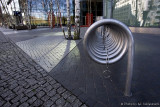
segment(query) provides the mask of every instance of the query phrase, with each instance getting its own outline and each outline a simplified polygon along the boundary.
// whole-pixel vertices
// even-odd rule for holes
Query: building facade
[[[160,7],[160,0],[113,0],[112,4],[111,2],[107,0],[103,0],[104,4],[105,4],[103,9],[104,13],[104,16],[106,16],[106,18],[110,18],[111,10],[111,3],[113,7],[112,10],[113,18],[118,20],[124,23],[129,26],[140,26],[142,27],[153,26],[157,27],[160,26],[160,11],[159,13]]]
[[[106,18],[113,18],[119,20],[129,26],[138,26],[147,27],[151,26],[152,27],[156,27],[160,26],[160,0],[80,0],[80,24],[89,26],[93,23],[99,19]],[[9,0],[2,0],[0,3],[1,8],[2,12],[1,12],[4,16],[5,18],[7,15],[6,22],[9,22],[10,19],[14,20],[13,23],[17,23],[17,24],[21,23],[26,24],[30,22],[30,20],[32,24],[39,25],[44,25],[48,26],[49,24],[49,16],[51,9],[50,4],[50,0],[10,0],[13,1],[9,4],[7,4]],[[58,19],[61,15],[62,19],[62,24],[66,24],[67,22],[66,16],[67,18],[66,0],[52,0],[53,4],[52,3],[53,12],[55,19],[55,24],[59,23]],[[75,10],[75,0],[70,0],[71,25],[72,24],[74,24]],[[14,16],[14,11],[18,11],[22,14],[22,18],[18,16]],[[59,1],[60,8],[61,14],[59,12],[57,6],[57,1]],[[3,4],[5,6],[2,6],[2,2]]]
[[[148,9],[148,4],[150,0],[120,0],[116,3],[115,8],[115,9],[113,13],[114,14],[114,18],[119,20],[126,24],[126,25],[131,26],[142,26],[143,23],[145,19],[143,18],[144,14],[144,11],[148,11],[149,7]]]

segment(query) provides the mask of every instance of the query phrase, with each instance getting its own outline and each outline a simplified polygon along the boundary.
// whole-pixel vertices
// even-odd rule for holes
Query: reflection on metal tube
[[[104,64],[111,64],[116,62],[120,60],[125,54],[128,50],[128,62],[127,73],[125,91],[125,96],[131,96],[131,84],[133,68],[134,50],[134,42],[132,34],[128,27],[121,22],[113,19],[103,19],[101,20],[96,22],[89,27],[85,34],[84,39],[84,47],[86,51],[93,60],[99,63]]]

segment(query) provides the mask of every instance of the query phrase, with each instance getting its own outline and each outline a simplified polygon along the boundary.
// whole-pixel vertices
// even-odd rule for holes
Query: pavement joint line
[[[74,49],[79,43],[82,39],[78,40],[65,40],[63,36],[61,36],[57,38],[53,37],[49,36],[47,37],[40,37],[35,38],[24,41],[19,42],[15,43],[27,54],[34,60],[42,66],[46,71],[50,72],[58,63]],[[51,42],[52,40],[57,42],[54,43]],[[69,47],[65,48],[65,47],[69,44]],[[40,40],[40,42],[36,42],[36,41]],[[43,42],[42,40],[44,38]],[[57,41],[56,39],[57,39],[59,40]],[[64,53],[61,52],[65,51],[64,52]],[[53,40],[54,38],[55,40]]]
[[[41,87],[40,89],[39,85],[42,85],[38,83],[42,80],[46,82],[43,84],[45,84],[51,81],[55,81],[54,80],[57,82],[55,84],[51,85],[52,89],[57,84],[59,84],[57,81],[50,76],[48,72],[47,72],[37,63],[36,63],[35,59],[31,58],[30,55],[33,55],[37,54],[35,50],[32,54],[30,49],[28,52],[30,53],[28,54],[25,53],[14,41],[10,40],[9,46],[4,48],[10,51],[14,50],[12,53],[13,54],[16,56],[12,58],[14,59],[5,59],[9,61],[3,65],[7,67],[7,71],[4,70],[3,66],[0,66],[0,69],[3,69],[3,71],[0,71],[0,78],[1,78],[0,82],[1,84],[2,77],[4,74],[2,74],[1,72],[5,72],[5,79],[6,78],[8,78],[8,79],[4,81],[6,85],[5,84],[4,88],[8,88],[9,85],[7,85],[11,80],[13,78],[18,81],[25,80],[26,83],[22,82],[18,82],[18,84],[17,93],[16,91],[14,92],[18,94],[23,96],[20,97],[22,98],[20,101],[19,97],[20,98],[19,96],[13,97],[15,98],[10,97],[11,101],[14,101],[14,103],[10,102],[11,103],[6,102],[6,99],[8,99],[9,93],[6,93],[7,97],[5,98],[0,95],[0,98],[2,98],[2,100],[0,99],[2,101],[4,101],[3,104],[0,102],[0,106],[2,104],[2,106],[7,106],[9,103],[11,107],[12,106],[23,106],[27,105],[30,106],[34,106],[40,102],[40,103],[38,104],[42,106],[44,103],[45,102],[41,100],[41,97],[43,97],[43,93],[40,93]],[[74,106],[74,104],[76,104],[80,107],[82,106],[84,107],[88,106],[85,104],[80,100],[79,100],[77,96],[73,95],[73,94],[71,91],[67,90],[64,91],[66,92],[70,92],[71,94],[70,96],[74,97],[74,99],[71,98],[69,101],[73,102],[72,103],[68,102],[68,97],[65,99],[64,97],[65,104],[68,103],[72,106]],[[63,99],[63,97],[64,96],[60,95],[64,93],[60,91],[58,87],[57,90],[59,90],[55,93],[58,95],[59,93],[60,98],[59,98],[55,101],[52,100],[53,96],[48,96],[50,97],[49,99],[57,106],[63,106],[61,105],[57,105],[61,103],[55,103],[60,101],[62,101],[58,99]],[[76,41],[74,48],[72,45],[72,48],[68,51],[71,52],[81,41],[81,40],[77,43]],[[21,44],[21,46],[27,50],[29,49],[28,48],[24,46],[28,43],[27,42],[23,42],[26,44]],[[35,90],[32,89],[32,90],[27,93],[31,95],[27,95],[26,91],[30,89],[31,87],[35,87]],[[47,91],[48,88],[49,89],[48,85],[44,86],[46,87],[42,87]],[[32,103],[30,99],[33,97],[35,98],[35,99]],[[9,78],[10,76],[10,72],[12,72],[12,78]],[[9,62],[11,62],[10,64],[13,64],[14,66],[10,66],[9,67]],[[12,45],[10,44],[15,45],[11,48],[7,48],[11,46]],[[11,60],[16,61],[15,66],[13,62]],[[23,72],[22,73],[22,69],[28,69]],[[60,84],[60,88],[61,87],[64,88],[64,86]],[[16,69],[14,68],[18,69],[16,71],[10,69]],[[8,42],[7,42],[3,44],[8,44]],[[7,55],[11,54],[11,53],[7,53]],[[35,93],[39,93],[37,98],[37,94]],[[62,50],[64,49],[59,49],[59,51]],[[13,90],[9,88],[9,90],[10,90],[12,91]],[[2,84],[1,86],[0,84],[0,88],[1,89]],[[24,104],[23,102],[26,100],[26,101]],[[80,102],[75,102],[78,100]],[[55,58],[59,58],[57,57],[52,57]],[[13,75],[16,73],[16,76]],[[46,93],[44,94],[48,93],[49,92],[44,92]],[[20,93],[24,93],[23,95]],[[61,57],[61,56],[62,55],[58,56]],[[64,58],[63,56],[62,60]],[[50,77],[51,79],[51,80],[49,79]],[[3,51],[6,52],[8,51]],[[50,56],[45,56],[48,57]],[[1,56],[0,58],[1,60]],[[21,86],[21,90],[20,88]]]

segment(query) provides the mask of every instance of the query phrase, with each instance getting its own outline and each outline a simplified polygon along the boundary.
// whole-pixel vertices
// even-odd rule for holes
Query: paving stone
[[[73,103],[75,101],[76,97],[72,95],[68,97],[67,100],[68,101],[71,103]]]
[[[41,91],[40,91],[35,95],[39,98],[40,98],[45,95],[45,92]]]
[[[56,80],[53,80],[48,82],[52,85],[53,85],[58,82],[54,81]]]
[[[1,100],[0,100],[0,106],[2,107],[2,105],[7,101]]]
[[[36,81],[33,77],[32,79],[26,79],[24,80],[30,84],[28,85],[33,85],[37,83],[37,79]]]
[[[45,78],[47,81],[48,82],[52,81],[54,79],[50,76],[46,76]]]
[[[28,107],[29,105],[29,104],[25,102],[25,103],[22,104],[18,107]]]
[[[56,90],[54,89],[51,90],[51,91],[46,94],[51,97],[55,95],[56,94]]]
[[[44,106],[45,107],[51,107],[52,106],[54,102],[52,100],[48,100],[43,104]]]
[[[44,102],[39,99],[37,99],[33,104],[33,106],[41,106],[43,103]]]
[[[57,89],[57,91],[60,95],[62,93],[67,89],[65,89],[62,87],[61,87]]]
[[[57,107],[57,105],[55,104],[50,107]]]
[[[56,89],[60,87],[61,85],[58,83],[57,83],[52,86]]]
[[[29,97],[23,97],[20,101],[21,103],[25,102],[28,98]]]
[[[12,99],[16,96],[13,92],[12,94],[8,95],[5,99],[7,101],[8,101]]]
[[[21,94],[17,96],[10,101],[13,103],[20,101],[20,99],[22,99],[24,95],[25,94]]]
[[[47,82],[43,79],[43,80],[40,81],[40,79],[38,83],[40,85],[42,85]]]
[[[47,92],[51,90],[53,87],[50,85],[49,84],[46,88]]]
[[[27,101],[30,105],[31,104],[38,99],[37,98],[37,97],[34,96]]]
[[[20,103],[18,102],[14,103],[10,106],[13,107],[18,107]]]
[[[39,85],[37,84],[34,85],[30,88],[35,89],[39,87]]]
[[[69,103],[67,101],[63,107],[74,107]]]
[[[56,95],[50,98],[53,102],[54,102],[61,97],[59,96],[61,95],[57,94]]]
[[[82,105],[82,102],[78,99],[76,99],[72,104],[73,107],[78,107]],[[93,107],[92,105],[91,107]]]
[[[66,101],[65,102],[64,98],[61,97],[61,98],[56,101],[56,105],[59,106],[63,106],[64,105]]]
[[[26,94],[27,96],[31,98],[33,96],[37,93],[36,90],[33,89],[33,90]]]
[[[16,93],[17,95],[18,93],[18,95],[23,93],[23,91],[24,93],[26,89],[24,89],[23,87],[19,89]]]
[[[12,90],[15,92],[19,92],[17,91],[23,87],[18,85],[15,89]]]
[[[44,95],[41,99],[42,101],[46,102],[50,97],[48,95]]]
[[[11,89],[11,90],[17,87],[19,85],[16,83],[14,83],[10,85],[9,89]]]
[[[10,102],[6,102],[3,106],[4,107],[10,107],[11,105],[11,103]]]
[[[69,91],[66,91],[62,94],[63,98],[67,99],[71,94]]]
[[[1,96],[4,98],[10,95],[11,93],[12,95],[12,91],[9,90],[9,91],[4,92]]]

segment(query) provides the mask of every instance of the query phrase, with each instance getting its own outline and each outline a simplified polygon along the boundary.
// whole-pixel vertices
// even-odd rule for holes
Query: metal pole
[[[134,57],[134,42],[133,37],[130,37],[129,42],[128,56],[128,60],[127,73],[126,82],[125,89],[125,93],[124,91],[125,96],[132,96],[131,90],[131,86],[133,71]]]

